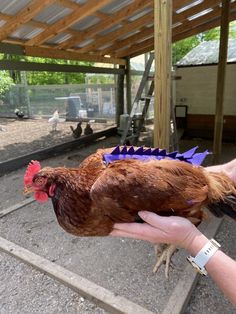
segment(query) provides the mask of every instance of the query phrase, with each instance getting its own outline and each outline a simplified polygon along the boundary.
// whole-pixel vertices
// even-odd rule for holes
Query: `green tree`
[[[28,71],[27,74],[27,83],[30,85],[38,85],[61,84],[74,84],[85,83],[85,79],[86,75],[85,73],[72,73],[68,72],[64,73],[60,72],[34,71]],[[93,64],[92,62],[79,61],[67,60],[61,60],[49,58],[31,57],[21,56],[15,55],[3,54],[0,55],[0,59],[6,60],[17,61],[26,61],[40,63],[60,64],[71,65],[82,65],[89,66]],[[8,71],[9,75],[16,84],[21,84],[21,78],[20,71],[12,70]]]
[[[198,45],[199,45],[200,41],[197,36],[193,36],[189,38],[187,38],[185,39],[175,43],[172,46],[172,60],[173,64],[175,64],[182,58],[191,50]]]
[[[13,81],[9,75],[10,74],[6,71],[0,71],[0,99],[4,99],[5,93],[9,90],[12,85],[14,85]]]

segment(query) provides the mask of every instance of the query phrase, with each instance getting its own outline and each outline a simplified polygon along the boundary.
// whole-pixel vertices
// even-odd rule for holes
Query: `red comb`
[[[30,186],[32,185],[32,181],[35,174],[36,174],[40,171],[41,167],[40,163],[37,161],[32,160],[29,164],[25,173],[24,178],[24,182],[25,186]]]

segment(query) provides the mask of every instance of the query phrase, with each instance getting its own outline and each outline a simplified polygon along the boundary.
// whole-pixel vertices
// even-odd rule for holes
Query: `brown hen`
[[[210,173],[200,166],[195,166],[185,161],[164,159],[159,160],[150,158],[146,160],[128,159],[117,160],[110,163],[105,163],[104,154],[111,153],[112,149],[99,150],[83,161],[78,168],[70,168],[60,167],[56,168],[46,167],[42,169],[37,161],[32,161],[25,174],[25,186],[27,191],[34,190],[36,200],[43,202],[51,198],[56,216],[60,226],[73,235],[82,236],[107,236],[112,231],[114,223],[139,221],[138,210],[152,211],[160,215],[168,216],[173,215],[186,217],[197,226],[205,217],[204,207],[208,206],[215,215],[227,214],[236,219],[236,187],[233,181],[223,173]],[[169,260],[174,251],[173,245],[164,251],[156,268],[165,260]],[[165,273],[168,273],[169,262]]]

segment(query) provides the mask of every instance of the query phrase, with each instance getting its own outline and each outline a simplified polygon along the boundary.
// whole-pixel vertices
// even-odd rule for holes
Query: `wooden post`
[[[127,58],[126,61],[127,61],[126,74],[126,97],[127,109],[127,113],[130,114],[131,110],[131,73],[130,62],[130,58]]]
[[[144,59],[145,69],[150,55],[149,53],[145,53],[144,55]],[[147,83],[145,85],[145,95],[147,95],[148,94],[149,86],[150,85],[148,80]]]
[[[118,74],[117,83],[116,101],[116,122],[117,126],[119,126],[120,120],[120,115],[124,113],[124,74]],[[119,68],[124,68],[124,66],[119,66]]]
[[[230,4],[230,0],[223,0],[222,2],[221,21],[220,38],[219,55],[219,59],[217,75],[217,81],[216,100],[215,123],[214,130],[213,153],[213,164],[216,164],[220,162],[220,158],[222,146],[223,121],[223,109],[224,99],[225,79],[225,75],[227,62],[228,40],[229,26]]]
[[[154,146],[157,147],[169,149],[170,135],[170,113],[171,91],[171,54],[172,22],[172,0],[154,0],[154,38],[155,60],[155,77],[154,75],[155,89],[154,114]]]

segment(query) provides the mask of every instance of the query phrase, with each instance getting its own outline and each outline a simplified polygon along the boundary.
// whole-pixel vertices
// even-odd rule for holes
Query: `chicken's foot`
[[[176,250],[177,249],[174,245],[162,244],[156,244],[154,247],[157,258],[157,261],[153,269],[154,274],[158,269],[159,269],[161,265],[165,263],[166,264],[165,269],[165,277],[168,278],[169,276],[169,268],[171,264],[171,258],[173,254]]]

